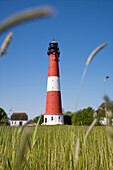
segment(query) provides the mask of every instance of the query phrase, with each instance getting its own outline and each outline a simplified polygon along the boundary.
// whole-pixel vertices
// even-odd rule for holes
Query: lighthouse
[[[47,125],[55,125],[60,124],[58,125],[64,124],[64,118],[62,112],[61,98],[60,85],[59,67],[59,58],[60,52],[58,47],[58,43],[57,43],[53,40],[49,45],[48,51],[47,53],[49,57],[49,64],[48,73],[47,88],[46,103],[46,107],[44,117],[44,124]]]

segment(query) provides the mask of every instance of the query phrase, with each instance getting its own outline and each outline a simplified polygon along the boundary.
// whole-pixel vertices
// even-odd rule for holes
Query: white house
[[[13,113],[11,116],[10,126],[21,126],[25,124],[28,120],[28,115],[25,113]]]
[[[98,111],[101,111],[99,112],[104,111],[104,115],[100,118],[100,124],[103,125],[107,125],[105,124],[110,125],[110,119],[108,118],[107,120],[106,116],[108,116],[108,112],[107,111],[105,115],[105,103],[102,103],[96,111],[95,110],[94,116],[96,116]],[[112,118],[113,106],[113,101],[111,102],[110,102],[108,106],[109,106],[109,108],[111,111],[111,116]],[[111,124],[113,125],[113,117],[111,120]]]
[[[101,117],[100,121],[101,125],[110,125],[110,120],[105,117]],[[113,119],[111,119],[111,123],[113,126]]]

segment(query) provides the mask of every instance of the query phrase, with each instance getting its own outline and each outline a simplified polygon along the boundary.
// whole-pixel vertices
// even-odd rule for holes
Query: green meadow
[[[68,126],[65,125],[61,126],[39,126],[36,132],[36,138],[40,137],[34,144],[32,143],[33,139],[33,134],[36,127],[26,127],[19,132],[19,127],[0,126],[0,170],[9,169],[37,169],[41,170],[46,169],[50,170],[77,169],[82,169],[97,170],[99,169],[104,170],[108,170],[113,169],[113,148],[111,144],[108,140],[106,133],[106,127],[95,126],[88,137],[85,145],[84,142],[84,138],[88,127],[84,126]],[[77,141],[78,137],[80,140],[79,149],[77,152]]]

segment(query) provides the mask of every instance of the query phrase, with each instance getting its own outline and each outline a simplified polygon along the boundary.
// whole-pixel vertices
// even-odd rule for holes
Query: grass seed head
[[[42,7],[44,8],[37,8],[26,10],[15,15],[11,17],[10,17],[7,19],[1,24],[0,25],[0,33],[4,33],[3,32],[11,27],[24,22],[34,19],[39,18],[41,18],[45,16],[50,16],[52,13],[52,9],[50,8],[44,7],[46,8]]]
[[[1,47],[0,56],[1,56],[5,53],[8,46],[12,38],[13,34],[14,33],[10,32],[5,39]]]
[[[106,81],[109,77],[110,76],[105,76],[104,81],[105,83]]]
[[[98,52],[108,44],[106,43],[105,43],[101,45],[94,50],[90,55],[87,60],[86,65],[87,67],[89,65],[93,58],[96,54]]]

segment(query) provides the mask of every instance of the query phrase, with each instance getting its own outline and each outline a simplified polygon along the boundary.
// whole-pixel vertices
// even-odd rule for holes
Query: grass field
[[[107,138],[106,133],[105,127],[95,127],[92,131],[87,140],[86,145],[84,145],[84,138],[86,131],[88,127],[64,126],[39,126],[37,132],[36,137],[41,137],[32,148],[32,144],[33,134],[35,127],[25,127],[23,131],[18,134],[17,127],[0,126],[0,170],[3,169],[42,169],[40,170],[46,169],[51,170],[60,169],[58,170],[65,169],[89,169],[89,170],[93,169],[97,170],[100,169],[102,170],[113,169],[113,149]],[[77,162],[76,155],[76,143],[79,136],[80,140],[80,144],[79,157]]]

